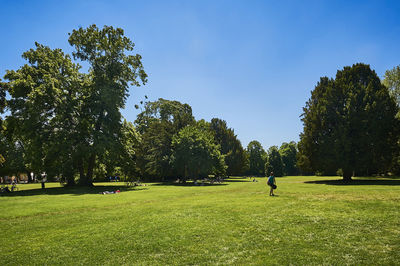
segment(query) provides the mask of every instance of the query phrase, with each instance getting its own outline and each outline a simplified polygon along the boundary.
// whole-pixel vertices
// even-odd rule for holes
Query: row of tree
[[[6,71],[5,82],[0,82],[0,111],[6,119],[1,121],[0,136],[0,175],[9,175],[21,173],[46,173],[49,178],[59,177],[69,185],[73,185],[77,182],[82,185],[91,185],[94,178],[120,174],[130,177],[139,177],[155,180],[198,178],[212,176],[239,175],[244,173],[264,175],[266,157],[263,153],[261,171],[252,169],[254,153],[252,144],[247,151],[243,148],[233,129],[228,128],[225,121],[215,118],[209,122],[195,120],[190,106],[179,102],[160,99],[154,102],[145,102],[142,110],[134,123],[123,120],[120,110],[125,107],[129,85],[138,86],[147,82],[147,76],[143,68],[140,55],[131,53],[134,47],[133,42],[126,37],[122,29],[104,26],[101,30],[95,24],[85,29],[80,28],[69,34],[69,42],[74,49],[72,54],[74,59],[86,62],[89,66],[88,72],[82,72],[81,67],[60,49],[53,49],[35,42],[35,49],[31,49],[21,55],[28,62],[17,70]]]
[[[214,118],[209,122],[202,120],[196,121],[188,104],[162,99],[153,102],[147,101],[134,123],[128,122],[121,116],[121,108],[125,107],[129,86],[139,86],[147,82],[147,75],[144,70],[140,55],[132,53],[135,44],[125,36],[122,29],[105,26],[100,29],[95,24],[85,29],[72,30],[68,40],[74,49],[72,57],[89,65],[88,72],[81,72],[81,66],[60,49],[55,49],[36,43],[34,48],[21,55],[28,62],[17,70],[8,70],[0,85],[0,176],[21,173],[46,173],[48,177],[59,177],[69,185],[91,185],[95,178],[119,174],[129,177],[139,177],[150,180],[195,179],[209,176],[254,175],[262,176],[273,171],[278,176],[308,173],[334,174],[341,172],[347,181],[355,174],[368,175],[379,173],[400,173],[400,67],[387,71],[383,83],[369,65],[357,64],[338,71],[335,79],[321,78],[303,110],[302,119],[304,126],[298,145],[292,142],[270,147],[266,152],[258,141],[251,141],[245,150],[231,128],[222,119]]]
[[[289,143],[283,143],[280,147],[274,146],[270,147],[266,152],[262,146],[259,142],[254,140],[249,143],[246,150],[248,155],[248,168],[246,172],[249,175],[254,175],[261,176],[268,175],[273,171],[275,176],[298,175],[300,171],[297,166],[297,144],[293,141]]]

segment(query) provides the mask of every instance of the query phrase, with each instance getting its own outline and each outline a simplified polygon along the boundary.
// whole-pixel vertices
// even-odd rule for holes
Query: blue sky
[[[35,41],[56,48],[61,48],[66,52],[70,52],[67,33],[80,26],[85,27],[93,23],[99,26],[110,25],[123,28],[126,35],[136,43],[135,52],[142,55],[145,69],[149,76],[149,81],[146,86],[131,88],[130,96],[123,114],[130,121],[134,121],[138,112],[134,107],[147,94],[150,100],[162,98],[180,101],[191,105],[196,119],[209,119],[216,117],[226,120],[229,127],[233,128],[245,147],[252,139],[260,141],[265,148],[293,140],[298,141],[302,126],[299,116],[314,87],[321,76],[333,77],[338,69],[359,62],[368,63],[382,77],[386,70],[400,64],[400,1],[199,1],[11,1],[0,0],[1,19],[0,24],[1,39],[0,46],[0,76],[4,75],[6,69],[16,69],[24,63],[21,54],[34,46]]]

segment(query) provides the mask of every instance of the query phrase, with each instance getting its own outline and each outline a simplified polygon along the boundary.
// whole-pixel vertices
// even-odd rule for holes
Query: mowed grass
[[[46,190],[40,190],[40,184],[19,185],[20,190],[10,196],[0,196],[0,220],[2,227],[0,242],[1,265],[39,264],[43,265],[66,264],[72,265],[83,264],[109,265],[122,264],[158,265],[173,264],[277,264],[314,264],[395,265],[400,263],[400,179],[365,179],[346,186],[337,181],[338,177],[315,177],[291,177],[277,178],[277,197],[269,197],[265,178],[257,178],[257,183],[244,178],[233,178],[221,185],[195,186],[191,185],[153,184],[128,190],[123,188],[123,183],[99,183],[94,189],[76,188],[72,189],[62,188],[57,184],[46,184]],[[118,194],[102,195],[97,192],[119,188],[123,191]]]

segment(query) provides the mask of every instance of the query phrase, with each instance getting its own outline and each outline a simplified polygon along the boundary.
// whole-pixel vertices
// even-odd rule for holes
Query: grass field
[[[344,264],[371,265],[381,264],[390,265],[400,265],[400,179],[367,179],[355,181],[352,185],[345,185],[337,181],[338,177],[277,177],[277,197],[269,197],[265,178],[259,178],[257,182],[235,177],[222,184],[201,186],[165,184],[153,184],[128,190],[123,188],[123,183],[101,183],[92,189],[78,188],[70,189],[62,188],[57,184],[47,184],[45,191],[40,189],[40,184],[19,185],[20,191],[0,197],[0,218],[2,229],[0,243],[1,265],[15,265],[38,264],[43,265],[66,264],[95,264],[99,265],[122,264],[160,265],[171,264],[293,264],[297,265],[312,264],[340,265]],[[118,194],[102,195],[97,192],[121,188],[122,192]]]

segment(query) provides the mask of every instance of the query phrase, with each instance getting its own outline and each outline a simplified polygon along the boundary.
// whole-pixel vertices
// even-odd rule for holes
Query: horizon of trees
[[[305,174],[343,175],[344,180],[350,180],[352,175],[400,174],[400,65],[387,71],[383,82],[369,66],[361,63],[338,70],[334,80],[322,76],[303,110],[302,119],[304,127],[299,144],[293,141],[264,149],[259,141],[253,140],[244,148],[234,132],[223,119],[214,118],[209,121],[194,119],[190,105],[160,98],[156,101],[142,101],[142,111],[133,122],[126,121],[121,114],[121,108],[125,107],[129,86],[138,86],[146,84],[147,76],[141,61],[141,56],[133,53],[134,43],[125,36],[123,29],[106,26],[102,28],[92,25],[87,28],[80,28],[71,32],[68,41],[73,48],[72,57],[59,49],[52,49],[39,43],[21,56],[28,62],[17,70],[8,70],[0,84],[0,176],[34,172],[37,176],[45,172],[50,180],[57,178],[68,185],[92,185],[93,181],[116,175],[153,181],[192,180],[211,177],[222,177],[240,175],[267,176],[272,172],[277,176]],[[80,72],[79,61],[88,63],[90,67],[87,73]]]

